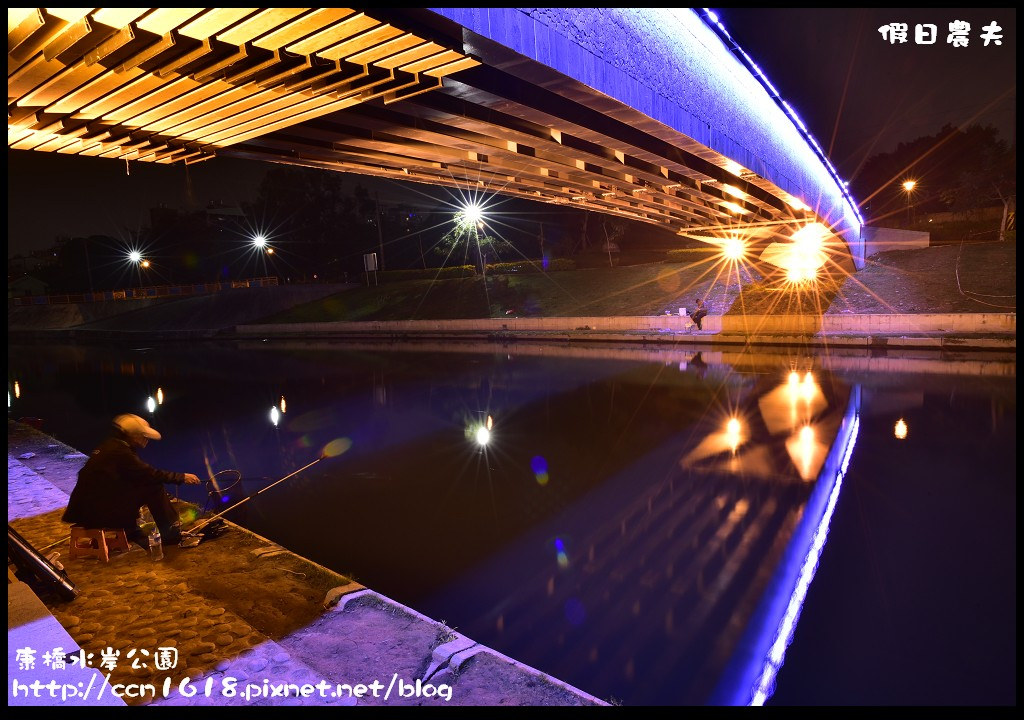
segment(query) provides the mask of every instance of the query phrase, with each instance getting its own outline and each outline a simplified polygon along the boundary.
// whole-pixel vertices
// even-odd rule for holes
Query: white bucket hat
[[[157,440],[161,439],[160,433],[151,427],[146,420],[139,416],[132,414],[123,414],[118,416],[114,420],[114,425],[127,434],[140,436],[151,439]]]

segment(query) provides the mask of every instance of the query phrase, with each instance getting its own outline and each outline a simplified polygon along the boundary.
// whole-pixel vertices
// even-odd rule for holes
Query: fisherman
[[[142,505],[148,506],[159,530],[164,544],[177,545],[181,539],[178,515],[163,487],[164,483],[183,484],[197,484],[201,481],[196,474],[164,471],[148,465],[138,457],[138,450],[146,447],[150,439],[159,440],[162,436],[142,418],[133,414],[122,414],[114,418],[112,432],[95,450],[80,471],[62,521],[92,528],[123,528],[128,538],[146,547],[147,539],[136,523]]]
[[[696,305],[695,311],[691,317],[698,330],[702,330],[702,319],[709,313],[702,298],[699,297],[695,299]]]

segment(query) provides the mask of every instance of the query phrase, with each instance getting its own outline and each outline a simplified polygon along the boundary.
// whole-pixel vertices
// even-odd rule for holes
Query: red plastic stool
[[[69,559],[94,557],[100,558],[105,562],[109,562],[109,555],[111,551],[118,551],[127,552],[130,548],[124,529],[86,528],[80,525],[73,525],[71,531],[69,555]]]

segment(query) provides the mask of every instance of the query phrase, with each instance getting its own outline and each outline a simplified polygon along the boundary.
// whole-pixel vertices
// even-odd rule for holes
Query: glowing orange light
[[[814,222],[805,225],[792,234],[792,239],[796,247],[804,254],[810,254],[821,250],[824,244],[825,239],[829,233],[828,229],[820,223]]]
[[[792,267],[787,270],[786,278],[790,282],[796,284],[815,280],[817,275],[817,269],[809,267]]]
[[[732,212],[738,214],[743,215],[748,214],[752,212],[744,208],[736,203],[729,201],[719,201],[719,205],[720,204],[725,207]]]
[[[805,401],[809,401],[814,395],[816,387],[812,372],[807,372],[804,377],[801,387],[801,394]]]
[[[724,167],[725,170],[737,176],[741,176],[743,171],[743,167],[734,161],[729,159],[726,159]]]
[[[736,418],[730,418],[726,425],[726,440],[732,452],[736,453],[739,445],[742,441],[741,434],[741,422]]]
[[[804,425],[799,432],[799,436],[797,453],[801,464],[801,476],[805,479],[810,479],[812,466],[814,460],[815,448],[815,434],[813,428],[808,425]]]
[[[280,399],[280,411],[283,415],[286,411],[286,402],[284,396],[282,395]]]
[[[746,244],[739,238],[734,236],[725,239],[722,246],[722,253],[725,259],[737,261],[743,258],[746,253]]]
[[[143,268],[147,268],[150,267],[150,261],[146,260],[144,260],[140,263]]]
[[[14,381],[14,392],[15,398],[20,398],[20,385],[18,381]]]
[[[156,396],[157,404],[163,405],[164,400],[164,394],[161,387],[157,389]]]
[[[907,435],[908,429],[907,425],[901,417],[896,423],[894,429],[894,434],[897,439],[905,439]]]

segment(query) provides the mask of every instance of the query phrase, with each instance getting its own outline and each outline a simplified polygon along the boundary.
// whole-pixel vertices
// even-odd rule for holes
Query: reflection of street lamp
[[[907,180],[901,185],[907,194],[907,213],[908,227],[911,221],[911,199],[912,193],[916,186],[916,181],[912,180]]]

